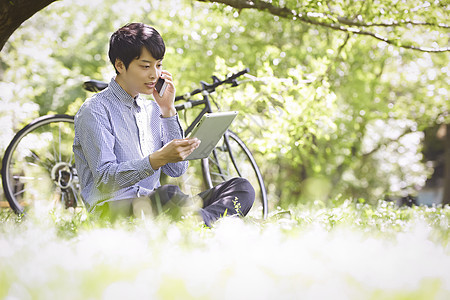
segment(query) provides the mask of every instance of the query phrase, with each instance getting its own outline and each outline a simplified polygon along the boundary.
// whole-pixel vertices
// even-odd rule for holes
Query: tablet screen
[[[238,113],[237,111],[231,111],[229,112],[225,112],[209,113],[205,114],[197,125],[188,137],[191,138],[197,137],[201,142],[200,146],[191,153],[186,159],[187,160],[200,159],[208,157],[222,136],[228,128]]]

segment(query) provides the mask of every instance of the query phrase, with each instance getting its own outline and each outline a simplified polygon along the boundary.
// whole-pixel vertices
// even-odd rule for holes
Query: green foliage
[[[431,238],[436,242],[441,242],[446,246],[450,241],[449,229],[448,225],[450,214],[449,207],[424,207],[426,206],[400,207],[396,206],[394,202],[379,201],[376,205],[366,204],[363,198],[358,201],[343,200],[342,198],[336,198],[331,205],[326,206],[322,203],[317,201],[313,204],[302,205],[294,208],[292,213],[298,225],[304,226],[315,225],[319,224],[328,230],[332,230],[341,226],[346,226],[369,233],[382,236],[388,236],[394,238],[400,232],[405,232],[409,230],[418,223],[422,222],[438,230],[431,234]]]
[[[280,18],[287,19],[291,23],[310,24],[335,30],[363,36],[369,36],[374,39],[388,43],[395,46],[418,51],[433,52],[444,52],[450,50],[446,45],[447,41],[446,35],[441,33],[449,27],[445,23],[448,19],[449,4],[445,1],[436,1],[431,2],[422,0],[412,1],[326,1],[297,0],[275,1],[255,1],[251,2],[243,0],[199,0],[205,2],[222,3],[237,9],[239,13],[244,9],[252,9],[272,14],[277,22]],[[419,34],[420,40],[416,39]]]
[[[222,78],[229,73],[249,66],[251,75],[239,87],[220,91],[215,98],[223,110],[230,109],[242,111],[233,129],[249,145],[262,169],[272,203],[287,205],[292,202],[326,201],[340,195],[353,198],[364,198],[373,203],[382,198],[416,193],[432,170],[422,162],[420,152],[421,130],[435,123],[450,122],[448,113],[449,57],[445,54],[432,54],[398,48],[370,37],[335,30],[321,26],[282,18],[257,10],[236,10],[221,5],[175,0],[167,2],[138,0],[132,4],[115,0],[65,1],[54,3],[25,22],[13,35],[3,49],[0,60],[1,72],[2,101],[8,105],[1,109],[0,116],[10,127],[3,130],[0,148],[4,149],[14,133],[32,118],[49,112],[74,113],[89,94],[80,88],[83,81],[90,78],[108,81],[115,73],[106,56],[110,33],[125,23],[139,21],[154,25],[166,40],[167,52],[163,66],[173,74],[178,94],[197,88],[200,80],[207,80],[213,74]],[[448,36],[438,24],[445,22],[445,3],[437,1],[430,5],[419,1],[272,1],[273,5],[287,6],[313,20],[328,24],[340,22],[349,28],[360,28],[341,22],[387,23],[397,22],[395,26],[366,28],[400,42],[419,42],[424,45],[448,43]],[[408,18],[415,21],[428,22],[427,26],[408,25]]]

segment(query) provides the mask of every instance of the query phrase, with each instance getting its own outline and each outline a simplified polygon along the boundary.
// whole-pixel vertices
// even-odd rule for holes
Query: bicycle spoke
[[[58,129],[59,137],[58,135],[59,141],[59,162],[61,162],[61,126],[59,123]]]
[[[25,192],[25,189],[24,189],[20,191],[15,193],[14,194],[15,197],[19,196]]]
[[[73,152],[70,152],[70,155],[69,160],[65,161],[68,163],[72,165],[74,164],[74,157]]]
[[[231,162],[232,163],[235,170],[236,170],[237,174],[239,177],[243,177],[239,167],[237,163],[236,164],[235,154],[239,152],[236,151],[230,151],[229,154]],[[228,138],[225,139],[225,140],[228,145],[229,145]],[[231,164],[226,164],[230,167],[231,167]],[[229,148],[231,147],[227,147]]]
[[[33,167],[42,167],[42,166],[32,162],[27,162],[26,164]]]
[[[41,177],[33,177],[16,175],[12,177],[14,178],[12,179],[19,180],[26,180],[24,181],[30,180],[28,181],[35,180],[43,180],[43,178]]]
[[[56,161],[57,161],[57,154],[58,156],[55,143],[54,134],[52,130],[52,128],[50,128],[50,132],[52,137],[51,139],[51,143],[53,152],[53,160]]]
[[[52,165],[53,164],[47,163],[40,158],[35,152],[35,151],[30,149],[30,153],[31,153],[33,158],[39,162],[40,162],[40,165],[35,164],[37,163],[30,162],[26,162],[32,165],[36,165],[40,167],[44,168],[51,171]]]

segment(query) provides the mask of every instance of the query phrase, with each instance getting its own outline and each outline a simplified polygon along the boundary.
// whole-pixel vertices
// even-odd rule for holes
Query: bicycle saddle
[[[83,83],[83,88],[88,91],[94,92],[98,92],[104,89],[108,86],[108,83],[102,81],[96,80],[90,80]]]

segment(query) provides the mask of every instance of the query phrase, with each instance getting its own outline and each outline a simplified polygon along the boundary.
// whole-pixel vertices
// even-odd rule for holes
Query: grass
[[[25,218],[15,216],[8,210],[0,211],[0,299],[428,299],[450,299],[450,256],[449,233],[450,207],[427,207],[397,208],[392,203],[380,202],[375,206],[349,201],[344,201],[331,207],[318,203],[293,207],[287,211],[278,210],[267,220],[224,218],[210,229],[200,226],[196,220],[189,218],[176,222],[164,218],[124,219],[111,223],[94,219],[83,212],[75,213],[64,211],[31,214]]]

